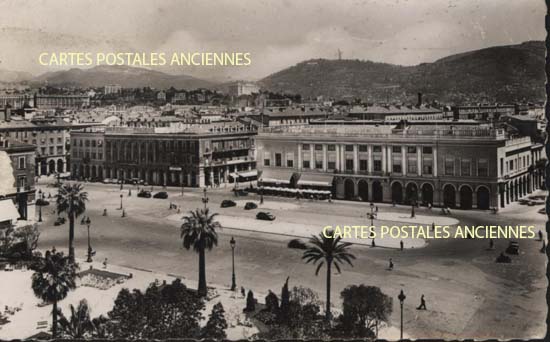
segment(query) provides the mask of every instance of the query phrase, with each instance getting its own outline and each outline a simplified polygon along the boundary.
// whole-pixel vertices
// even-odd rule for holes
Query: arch
[[[52,174],[56,172],[56,164],[54,160],[50,160],[48,163],[48,173]]]
[[[454,186],[450,184],[448,184],[444,186],[443,191],[443,202],[444,206],[451,208],[454,208],[456,205],[456,191]]]
[[[363,201],[368,201],[368,193],[369,195],[368,189],[368,185],[367,181],[363,180],[360,180],[358,183],[358,195],[361,199]]]
[[[372,184],[372,192],[373,202],[382,202],[383,200],[383,188],[380,182],[378,181],[374,181]]]
[[[480,209],[489,209],[490,207],[490,193],[489,189],[485,186],[479,186],[476,191],[477,197],[477,208]]]
[[[460,208],[463,209],[467,210],[472,209],[473,197],[473,192],[470,186],[466,185],[462,185],[459,189],[460,197]]]
[[[406,203],[417,203],[419,199],[419,195],[418,188],[417,184],[413,182],[410,182],[406,185],[405,198]]]
[[[403,188],[401,183],[397,181],[396,181],[391,184],[392,202],[397,203],[402,203],[403,199]]]
[[[433,193],[434,189],[432,185],[429,183],[423,183],[421,187],[421,195],[423,204],[427,205],[429,202],[429,204],[433,204]]]
[[[57,172],[59,173],[63,173],[64,171],[64,163],[62,159],[58,159],[57,162]]]
[[[344,184],[344,195],[345,199],[350,200],[354,198],[355,196],[355,185],[352,179],[345,179]]]
[[[103,170],[102,166],[98,166],[98,176],[100,179],[101,181],[104,177],[103,172]]]

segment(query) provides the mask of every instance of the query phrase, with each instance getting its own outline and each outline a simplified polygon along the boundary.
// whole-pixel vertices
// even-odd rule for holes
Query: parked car
[[[142,190],[137,194],[138,197],[147,198],[151,198],[151,193],[150,191]]]
[[[307,245],[299,239],[294,239],[290,240],[287,246],[288,248],[299,249],[307,249]]]
[[[54,223],[54,226],[59,226],[65,224],[66,220],[64,217],[58,217]]]
[[[158,192],[152,197],[155,198],[160,199],[164,199],[168,198],[168,196],[167,192],[161,191],[163,192]]]
[[[276,217],[272,214],[268,212],[260,212],[256,215],[256,219],[263,220],[271,221],[275,220]]]
[[[38,206],[48,206],[50,204],[49,201],[48,201],[44,199],[38,198],[40,199],[37,199],[35,204]]]
[[[221,207],[223,208],[232,207],[236,206],[236,203],[234,201],[230,200],[223,200],[221,203]]]
[[[509,254],[518,255],[519,253],[519,242],[515,241],[511,241],[510,240],[509,245],[506,250],[506,253]]]
[[[109,184],[113,181],[109,178],[106,178],[101,181],[105,184]]]
[[[247,202],[244,207],[245,210],[249,210],[256,209],[258,207],[256,203],[252,202]]]

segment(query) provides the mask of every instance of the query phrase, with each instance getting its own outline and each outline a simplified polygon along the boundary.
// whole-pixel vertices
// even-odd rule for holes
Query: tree
[[[69,220],[69,257],[72,263],[74,261],[74,227],[75,217],[79,216],[85,212],[86,206],[85,202],[88,201],[88,193],[83,191],[83,186],[78,183],[73,184],[65,184],[59,188],[58,194],[56,196],[56,205],[58,214],[67,213]]]
[[[270,290],[269,290],[268,294],[265,298],[266,310],[272,313],[277,314],[279,310],[279,301],[277,295]]]
[[[189,215],[183,218],[184,222],[181,227],[181,237],[183,240],[183,247],[189,250],[192,247],[199,255],[199,275],[198,292],[199,296],[206,296],[207,292],[205,257],[205,249],[211,250],[215,246],[217,245],[218,237],[216,230],[221,228],[221,224],[215,220],[217,213],[210,214],[208,207],[206,210],[199,209],[190,212]]]
[[[76,276],[76,266],[69,258],[64,256],[62,252],[58,252],[54,253],[47,251],[44,258],[39,260],[32,266],[35,271],[32,277],[32,288],[36,296],[46,302],[53,304],[52,315],[52,330],[53,338],[57,337],[58,320],[57,319],[58,312],[57,303],[67,297],[69,291],[76,288],[75,280]]]
[[[326,309],[325,313],[327,321],[331,319],[330,306],[331,276],[331,269],[333,264],[339,273],[341,272],[340,265],[342,262],[346,262],[353,267],[351,260],[356,258],[354,255],[348,252],[349,247],[352,243],[340,242],[341,237],[336,237],[335,239],[333,232],[329,231],[326,235],[322,233],[317,236],[312,236],[309,240],[310,244],[303,254],[302,259],[309,263],[318,264],[314,275],[318,275],[320,268],[326,263],[327,272],[326,281]]]
[[[343,300],[343,314],[339,317],[341,331],[348,337],[375,337],[374,329],[381,324],[388,321],[392,311],[392,298],[381,292],[380,288],[373,286],[362,285],[352,285],[345,288],[341,293],[341,297]]]
[[[58,321],[62,336],[65,338],[82,338],[87,337],[91,334],[93,326],[90,317],[90,310],[86,299],[82,299],[76,309],[71,303],[70,308],[71,314],[69,318],[68,318],[63,314],[61,309],[59,309],[59,321]]]
[[[30,259],[33,253],[37,246],[40,233],[38,230],[37,224],[30,224],[32,225],[27,225],[19,228],[14,232],[14,236],[16,240],[21,242],[24,249],[24,257]]]
[[[280,320],[284,321],[290,319],[289,315],[290,305],[290,293],[288,288],[288,284],[289,278],[288,276],[282,288],[281,295],[280,316]]]
[[[215,304],[210,315],[206,325],[203,329],[202,337],[207,338],[218,339],[218,340],[226,338],[226,334],[225,331],[228,326],[224,314],[224,309],[220,301],[219,303]]]

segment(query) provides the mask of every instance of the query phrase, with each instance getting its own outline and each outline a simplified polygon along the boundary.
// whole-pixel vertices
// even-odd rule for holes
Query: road
[[[514,256],[512,264],[495,264],[494,259],[508,245],[508,240],[495,240],[495,250],[488,250],[488,239],[430,239],[423,248],[374,248],[364,245],[353,245],[352,252],[357,257],[353,267],[344,266],[341,274],[334,273],[332,287],[332,301],[337,309],[341,304],[340,291],[348,285],[361,283],[378,286],[387,294],[394,297],[394,311],[389,324],[399,327],[399,306],[396,296],[402,288],[407,296],[404,306],[404,323],[406,335],[412,338],[504,338],[502,339],[544,337],[546,312],[545,293],[548,284],[545,274],[546,256],[539,252],[541,241],[520,240],[520,256]],[[197,254],[182,248],[179,232],[181,221],[176,218],[193,209],[202,207],[202,191],[186,189],[183,198],[179,189],[169,189],[169,200],[136,198],[137,190],[132,186],[132,196],[128,197],[128,185],[123,191],[123,204],[127,217],[121,218],[119,186],[87,183],[85,188],[90,198],[86,214],[91,217],[92,245],[97,252],[95,260],[108,258],[109,263],[178,275],[188,279],[196,279],[198,262]],[[238,285],[264,295],[268,289],[279,292],[286,278],[290,276],[290,285],[311,287],[321,298],[325,297],[324,275],[314,276],[315,267],[301,261],[301,251],[286,247],[292,236],[254,231],[254,211],[245,211],[241,208],[219,208],[222,199],[234,199],[227,189],[208,190],[208,207],[219,213],[222,219],[245,222],[247,226],[240,229],[222,228],[217,246],[207,253],[207,278],[210,283],[231,286],[231,249],[229,243],[231,236],[236,238],[235,259]],[[277,225],[305,225],[322,227],[327,224],[367,224],[365,213],[370,210],[366,203],[344,202],[314,202],[265,197],[265,205],[277,216]],[[544,232],[545,216],[537,213],[539,207],[513,205],[496,215],[487,212],[454,210],[452,216],[462,224],[517,224],[533,225]],[[66,249],[68,242],[68,224],[54,228],[55,215],[50,207],[44,207],[39,248]],[[76,223],[75,250],[79,257],[85,257],[87,246],[86,226]],[[409,216],[410,208],[381,204],[378,211],[390,218]],[[439,212],[421,208],[416,211],[417,216],[435,220],[443,219]],[[416,311],[423,293],[426,299],[428,311]],[[181,207],[181,214],[169,209],[170,201]],[[396,268],[388,272],[387,267],[390,256]],[[397,223],[389,220],[375,222],[375,225]],[[44,192],[55,194],[55,189],[43,187]],[[105,207],[109,216],[101,216]],[[254,194],[248,199],[258,201]]]

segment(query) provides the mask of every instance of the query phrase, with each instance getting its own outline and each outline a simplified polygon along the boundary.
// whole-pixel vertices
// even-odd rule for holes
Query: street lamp
[[[399,302],[400,300],[401,316],[401,323],[400,336],[400,340],[403,340],[403,304],[406,297],[402,289],[401,289],[400,293],[398,296]]]
[[[87,224],[88,242],[88,249],[87,260],[85,260],[89,263],[93,261],[92,258],[92,249],[90,241],[90,230],[91,220],[89,216],[88,216],[85,223]]]
[[[207,196],[207,191],[206,187],[204,187],[203,194],[202,203],[203,201],[204,207],[205,212],[207,208],[207,203],[209,202],[209,198]]]
[[[43,194],[40,188],[38,192],[39,193],[39,197],[38,195],[40,201],[39,210],[39,217],[38,222],[42,222],[42,205],[44,204],[43,199]]]
[[[231,236],[230,245],[232,249],[232,280],[231,291],[235,291],[236,289],[236,283],[235,268],[235,264],[234,253],[236,242],[233,236],[232,238]]]
[[[120,197],[120,210],[123,210],[123,195],[121,192]]]
[[[259,180],[260,184],[260,204],[263,204],[264,203],[263,194],[263,183],[262,179]]]

